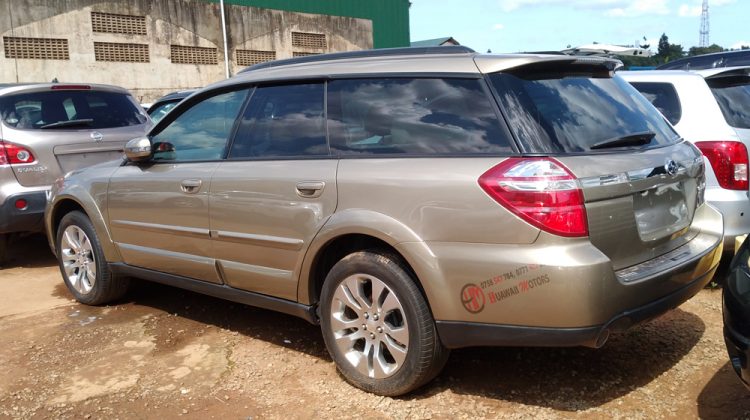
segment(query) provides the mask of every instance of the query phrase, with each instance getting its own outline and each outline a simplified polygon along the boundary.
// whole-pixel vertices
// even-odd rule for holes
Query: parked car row
[[[723,93],[733,118],[735,91],[713,91],[739,86],[740,70],[700,76],[680,71],[675,81],[632,80],[633,84],[673,83],[679,110],[657,101],[663,86],[641,86],[642,95],[615,72],[619,62],[605,58],[558,55],[484,55],[461,46],[340,53],[268,62],[195,92],[179,92],[153,104],[148,111],[157,123],[147,132],[149,119],[142,120],[143,132],[125,145],[125,159],[74,169],[49,189],[44,222],[66,286],[79,302],[96,305],[114,302],[126,292],[132,276],[295,315],[320,325],[328,351],[347,382],[380,395],[401,395],[422,386],[440,372],[452,348],[487,345],[600,347],[614,334],[676,307],[702,289],[713,277],[724,249],[724,236],[742,233],[744,214],[731,221],[747,202],[747,160],[724,162],[746,141],[729,118],[718,128],[695,133],[689,120],[711,116],[707,110],[696,110],[680,96],[683,78],[691,93],[710,94],[717,114],[722,110]],[[89,130],[90,118],[69,113],[70,133]],[[9,143],[15,132],[3,111],[2,138]],[[735,142],[733,152],[709,147],[701,141]],[[34,162],[9,162],[10,170],[36,167]],[[705,201],[731,201],[719,210]],[[16,112],[27,103],[10,99]],[[19,142],[31,155],[36,146]]]

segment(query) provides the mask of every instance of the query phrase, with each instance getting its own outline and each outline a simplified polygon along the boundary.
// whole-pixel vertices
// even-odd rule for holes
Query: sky
[[[411,0],[410,17],[411,41],[451,36],[460,43],[481,52],[491,49],[494,53],[507,52],[560,50],[570,46],[574,47],[595,42],[620,45],[633,45],[636,41],[650,44],[652,51],[656,52],[658,38],[665,32],[671,43],[682,45],[685,51],[699,44],[700,17],[702,0]],[[750,45],[750,25],[746,22],[750,16],[750,0],[709,0],[710,28],[709,42],[728,48],[738,48],[742,45]]]

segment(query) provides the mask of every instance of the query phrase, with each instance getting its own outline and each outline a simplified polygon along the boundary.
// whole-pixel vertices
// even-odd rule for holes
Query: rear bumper
[[[19,232],[41,232],[44,230],[43,217],[46,204],[46,195],[45,191],[35,191],[31,192],[20,193],[8,196],[0,207],[0,234],[14,233]],[[25,200],[28,205],[24,208],[20,209],[16,207],[16,203],[20,200]]]
[[[545,328],[447,321],[436,321],[440,339],[447,348],[482,346],[527,346],[550,347],[584,346],[597,348],[603,345],[611,333],[624,331],[633,326],[650,320],[680,305],[698,293],[712,279],[716,267],[675,292],[642,306],[621,312],[602,325],[578,328]]]
[[[402,254],[410,256],[409,262],[422,282],[443,342],[449,347],[488,346],[601,346],[610,332],[620,331],[657,316],[679,305],[694,295],[712,279],[722,255],[722,216],[716,209],[706,205],[698,209],[691,228],[696,235],[684,245],[668,253],[623,270],[613,271],[611,260],[585,238],[573,239],[556,237],[542,233],[537,241],[530,245],[511,245],[452,243],[401,243],[396,246]],[[420,246],[428,250],[418,255]]]
[[[706,201],[721,212],[724,220],[724,252],[730,252],[734,250],[735,241],[735,237],[750,233],[750,200],[746,191],[733,191],[727,190],[717,187],[709,187],[706,192]]]

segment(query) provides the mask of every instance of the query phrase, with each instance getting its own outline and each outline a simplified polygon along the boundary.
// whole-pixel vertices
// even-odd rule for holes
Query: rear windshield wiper
[[[630,134],[623,136],[608,139],[594,144],[588,148],[592,150],[611,148],[635,146],[639,146],[649,144],[656,134],[650,131],[644,131]]]
[[[84,125],[87,126],[93,124],[94,120],[90,118],[85,119],[77,119],[73,120],[61,121],[44,125],[40,127],[41,129],[58,128],[65,127],[80,126]]]

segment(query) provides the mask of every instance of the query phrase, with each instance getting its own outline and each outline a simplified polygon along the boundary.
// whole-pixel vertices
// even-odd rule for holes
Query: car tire
[[[444,347],[439,339],[429,306],[406,265],[397,256],[376,250],[354,252],[336,263],[326,277],[321,294],[321,328],[326,346],[340,373],[351,384],[366,391],[383,396],[398,396],[418,388],[433,379],[442,370],[450,351]]]
[[[56,247],[59,266],[65,283],[68,289],[78,302],[90,305],[103,305],[121,298],[127,291],[130,283],[129,279],[118,276],[112,273],[106,260],[94,227],[89,218],[83,213],[79,211],[74,211],[65,215],[60,222],[56,237]]]
[[[10,240],[10,234],[0,234],[0,268],[8,262],[8,255]]]

